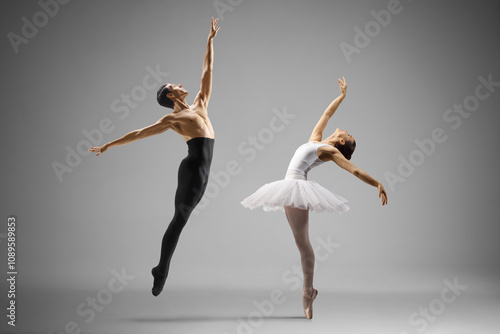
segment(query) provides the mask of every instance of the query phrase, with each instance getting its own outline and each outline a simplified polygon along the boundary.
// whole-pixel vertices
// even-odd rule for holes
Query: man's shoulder
[[[199,98],[199,94],[194,100],[190,107],[194,110],[199,111],[197,110],[202,110],[206,111],[208,106],[206,102],[203,99]]]
[[[207,116],[208,118],[207,107],[204,103],[198,103],[194,102],[190,107],[191,110],[195,112],[202,117],[206,118]]]
[[[191,105],[189,109],[187,109],[175,112],[172,112],[163,116],[161,120],[164,121],[180,121],[189,119],[200,116],[204,118],[208,117],[207,116],[206,109],[198,106]]]

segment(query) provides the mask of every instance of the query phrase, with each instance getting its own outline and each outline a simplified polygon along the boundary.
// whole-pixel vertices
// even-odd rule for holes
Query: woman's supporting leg
[[[304,280],[304,287],[313,287],[313,282],[315,258],[314,252],[309,239],[309,223],[308,219],[310,211],[292,207],[285,207],[285,213],[293,233],[294,238],[300,254]]]
[[[317,290],[313,289],[313,282],[315,258],[314,251],[310,243],[309,234],[309,211],[291,207],[285,207],[286,216],[292,230],[295,241],[300,253],[304,279],[303,290],[303,306],[305,314],[308,319],[312,319],[312,303],[318,293]]]

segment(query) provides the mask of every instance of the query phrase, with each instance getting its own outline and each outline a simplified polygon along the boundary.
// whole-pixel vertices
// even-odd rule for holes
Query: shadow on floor
[[[248,317],[248,315],[242,316],[219,316],[216,315],[212,316],[175,316],[167,317],[169,316],[161,317],[140,317],[126,318],[121,320],[124,321],[140,323],[145,323],[152,322],[150,323],[167,322],[199,322],[222,321],[236,321],[242,318],[244,319]],[[267,316],[263,318],[266,320],[308,320],[303,316]]]

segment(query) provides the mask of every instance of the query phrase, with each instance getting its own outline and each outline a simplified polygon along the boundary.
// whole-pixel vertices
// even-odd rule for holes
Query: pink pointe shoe
[[[314,300],[317,296],[318,294],[318,290],[314,289],[311,287],[304,287],[304,291],[303,296],[304,300],[304,313],[307,319],[312,319],[313,315],[313,309],[312,305]]]

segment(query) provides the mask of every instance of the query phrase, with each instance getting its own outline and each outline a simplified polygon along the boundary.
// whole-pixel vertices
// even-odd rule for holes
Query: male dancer
[[[110,148],[130,143],[137,140],[162,133],[170,129],[178,133],[186,142],[188,146],[188,155],[180,164],[178,174],[178,185],[175,196],[175,213],[162,239],[161,254],[158,266],[152,268],[152,274],[154,278],[152,292],[154,296],[158,296],[162,290],[168,275],[170,261],[178,241],[181,232],[192,212],[201,199],[207,186],[212,158],[214,142],[214,131],[208,116],[207,110],[212,88],[213,46],[213,40],[220,28],[216,27],[219,19],[214,20],[212,16],[211,30],[208,37],[206,53],[204,59],[200,90],[191,105],[187,105],[186,98],[188,93],[181,85],[168,83],[160,87],[157,94],[158,103],[163,106],[175,110],[159,119],[156,123],[142,129],[133,131],[120,138],[99,147],[90,147],[89,152],[96,152],[98,156]]]

